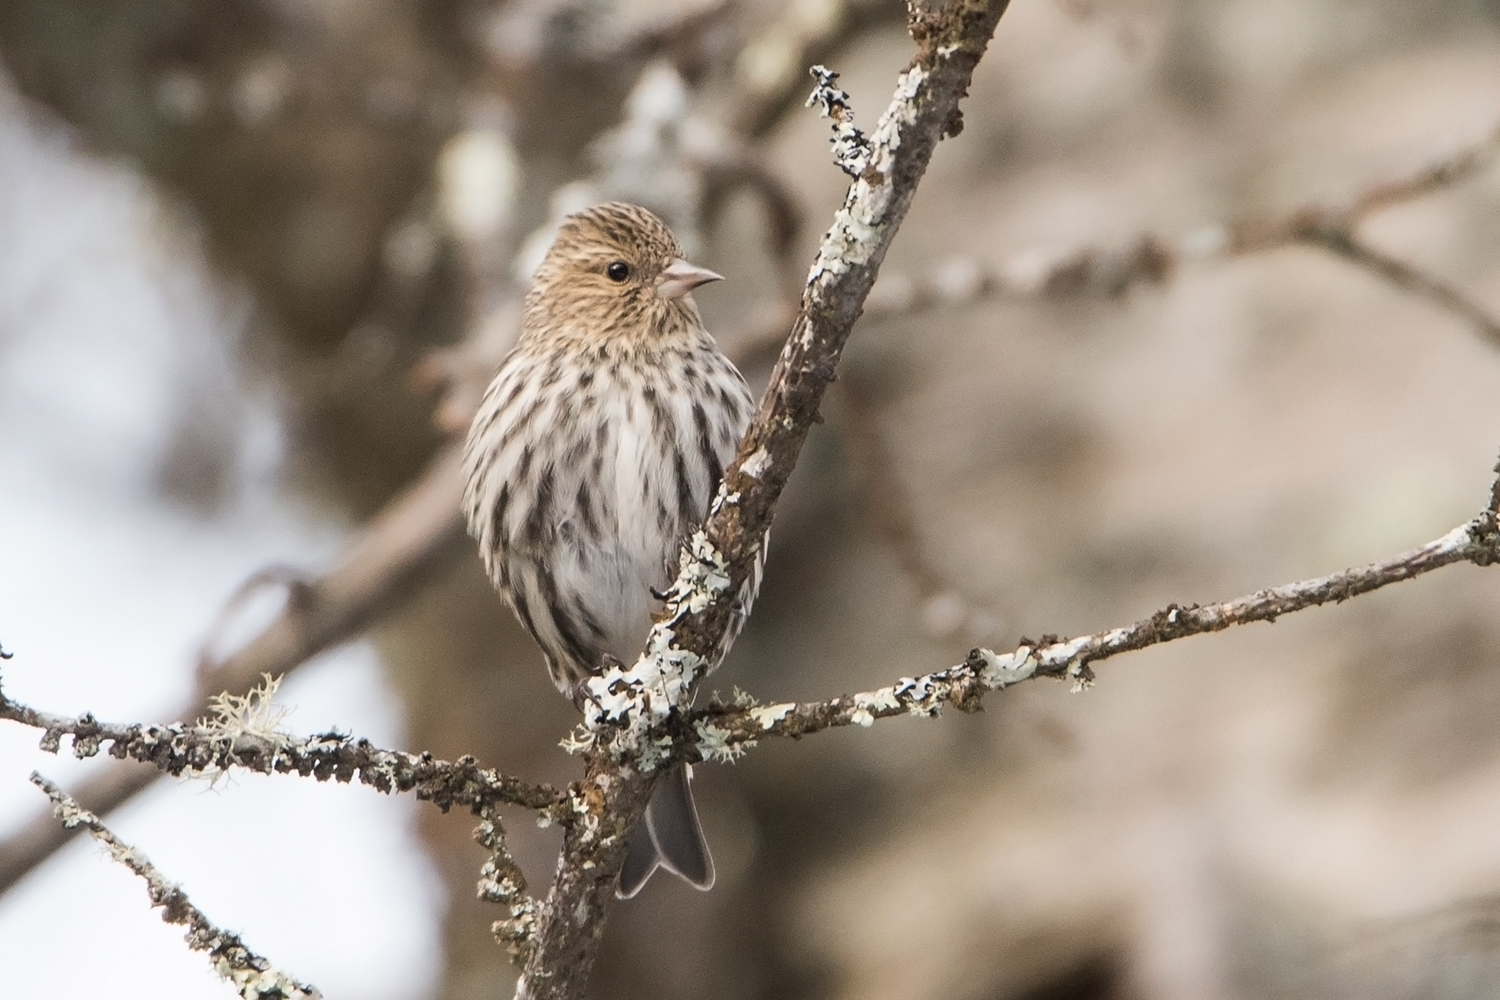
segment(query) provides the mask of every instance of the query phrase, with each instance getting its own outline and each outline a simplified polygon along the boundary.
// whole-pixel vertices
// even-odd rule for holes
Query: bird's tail
[[[643,886],[659,865],[701,890],[710,890],[715,880],[715,869],[699,820],[691,792],[691,766],[682,765],[673,768],[653,793],[644,820],[634,833],[621,874],[617,894],[621,898],[632,898]]]

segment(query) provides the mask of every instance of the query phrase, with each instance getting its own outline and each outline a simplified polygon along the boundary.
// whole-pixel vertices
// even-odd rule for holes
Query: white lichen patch
[[[1057,643],[1037,651],[1037,655],[1042,666],[1053,668],[1065,668],[1069,676],[1077,676],[1083,665],[1078,655],[1088,646],[1091,640],[1091,636],[1083,636],[1070,641]]]
[[[1448,552],[1464,548],[1474,543],[1475,537],[1470,524],[1464,524],[1451,530],[1430,546],[1437,552]]]
[[[559,742],[560,747],[571,755],[577,755],[592,747],[595,741],[595,735],[584,724],[580,724]]]
[[[595,742],[604,725],[618,727],[608,747],[617,759],[634,759],[643,771],[653,771],[671,748],[670,738],[651,734],[676,709],[687,709],[694,684],[710,665],[704,657],[677,644],[674,626],[687,614],[701,612],[731,584],[726,560],[699,529],[680,554],[678,575],[664,597],[668,614],[651,628],[644,653],[628,667],[615,663],[585,685],[593,708],[585,714],[585,726]],[[571,745],[580,747],[587,741],[575,737]]]
[[[781,703],[773,705],[753,708],[749,713],[751,719],[757,723],[762,731],[768,731],[795,709],[795,703]]]
[[[832,149],[835,162],[849,176],[858,178],[867,166],[870,156],[870,143],[861,130],[854,125],[854,116],[848,94],[836,86],[835,82],[839,74],[821,65],[814,65],[809,72],[818,81],[806,103],[807,107],[819,106],[820,116],[834,120],[834,136],[832,140]]]
[[[894,191],[891,175],[896,151],[900,146],[902,129],[914,122],[920,109],[920,99],[928,74],[919,67],[913,67],[900,76],[893,99],[879,121],[870,142],[870,156],[847,193],[845,203],[837,212],[833,225],[825,236],[810,273],[809,283],[819,282],[868,263],[882,243],[889,205]]]
[[[979,674],[979,681],[988,689],[999,690],[1034,676],[1039,664],[1030,647],[1022,646],[1012,653],[1000,655],[988,649],[982,649],[978,652],[985,663]]]
[[[747,752],[748,748],[754,745],[753,741],[733,742],[731,731],[700,721],[694,725],[698,738],[698,749],[704,760],[725,763],[732,763]]]
[[[227,753],[254,751],[265,756],[273,767],[279,754],[293,743],[293,737],[280,729],[281,724],[290,713],[290,709],[274,702],[282,678],[262,673],[263,683],[241,696],[225,692],[214,696],[209,703],[210,715],[198,720],[193,731],[218,745]],[[184,772],[217,781],[226,771],[216,764]],[[145,735],[170,739],[182,733],[174,726],[157,732],[154,728]]]
[[[771,457],[764,447],[760,447],[747,458],[740,469],[743,474],[752,478],[759,479],[771,463]]]
[[[891,690],[898,701],[906,703],[910,714],[921,717],[934,717],[939,714],[943,703],[952,691],[952,684],[945,682],[941,682],[929,675],[916,678],[902,678]]]
[[[852,699],[857,708],[875,712],[881,712],[894,710],[900,708],[900,701],[893,688],[883,688],[872,692],[865,692],[854,695]]]
[[[319,998],[321,994],[316,989],[304,988],[301,984],[275,969],[235,968],[229,961],[221,959],[214,964],[219,975],[231,983],[243,1000],[266,1000],[270,998],[282,998],[292,1000]]]
[[[242,697],[225,692],[214,696],[208,704],[212,717],[199,720],[198,727],[220,733],[229,738],[250,737],[284,745],[289,735],[278,729],[291,710],[275,703],[274,699],[283,678],[262,674],[263,682]]]

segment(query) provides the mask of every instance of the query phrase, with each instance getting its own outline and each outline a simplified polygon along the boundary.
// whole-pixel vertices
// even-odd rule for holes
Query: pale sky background
[[[273,562],[315,569],[327,566],[345,540],[345,526],[321,520],[277,491],[281,435],[273,400],[253,397],[234,370],[235,345],[247,311],[242,296],[218,283],[180,219],[129,165],[99,161],[0,80],[0,641],[15,658],[0,665],[6,692],[36,707],[118,721],[168,721],[190,691],[194,654],[224,601],[247,575]],[[237,775],[219,783],[165,781],[109,820],[113,830],[145,853],[217,923],[330,998],[394,1000],[424,994],[439,973],[441,892],[414,833],[415,800],[286,776]],[[0,967],[6,970],[7,1000],[65,1000],[91,996],[230,997],[234,994],[149,906],[144,884],[82,837],[0,901]],[[373,648],[362,644],[332,652],[287,681],[279,700],[294,709],[285,726],[304,735],[336,726],[389,746],[402,743],[401,707],[384,686]],[[233,455],[234,477],[224,509],[208,514],[180,509],[162,498],[153,478],[182,420],[203,421]],[[33,768],[66,784],[94,765],[39,752],[36,731],[0,724],[0,838],[33,815],[46,800],[26,779]]]

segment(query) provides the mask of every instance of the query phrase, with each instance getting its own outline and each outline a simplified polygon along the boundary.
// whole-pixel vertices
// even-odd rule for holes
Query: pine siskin
[[[634,205],[610,202],[568,217],[538,271],[526,298],[521,336],[489,387],[469,433],[464,458],[466,519],[492,581],[542,650],[555,685],[579,705],[586,696],[583,682],[610,661],[631,662],[643,648],[660,592],[674,578],[679,545],[702,519],[749,420],[754,402],[743,377],[706,331],[690,291],[721,276],[687,262],[675,237],[657,216]],[[691,796],[689,768],[679,766],[659,785],[631,845],[618,890],[622,897],[634,896],[659,864],[703,890],[712,886],[715,872]],[[759,585],[759,568],[740,597],[741,622]]]

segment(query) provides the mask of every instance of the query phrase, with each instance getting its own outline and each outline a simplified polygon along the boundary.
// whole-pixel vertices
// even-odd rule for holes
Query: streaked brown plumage
[[[544,653],[555,685],[578,703],[584,696],[582,682],[610,657],[629,663],[639,655],[659,602],[653,595],[672,581],[679,544],[702,518],[753,411],[753,400],[741,375],[705,330],[690,291],[719,276],[686,263],[676,238],[656,216],[637,206],[611,202],[568,218],[535,276],[525,302],[522,333],[485,395],[466,442],[464,511],[491,579]],[[659,863],[703,889],[713,884],[713,866],[692,803],[686,769],[678,769],[659,786],[621,878],[620,894],[633,895]],[[746,611],[758,585],[759,572],[740,598]]]

